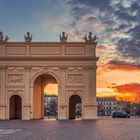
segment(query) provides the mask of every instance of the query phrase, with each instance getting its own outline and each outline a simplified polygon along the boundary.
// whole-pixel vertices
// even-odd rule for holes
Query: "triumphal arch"
[[[96,93],[96,70],[97,68],[96,63],[98,59],[96,56],[95,51],[97,42],[96,41],[97,37],[89,33],[89,35],[84,37],[85,42],[67,42],[68,36],[63,32],[60,36],[60,42],[32,42],[32,36],[29,32],[24,36],[25,42],[9,42],[7,36],[4,36],[2,32],[0,32],[0,120],[8,120],[14,118],[18,118],[24,120],[40,119],[43,118],[43,99],[42,92],[45,85],[49,80],[53,83],[57,83],[58,87],[58,120],[63,120],[70,119],[74,118],[74,110],[73,105],[77,102],[82,102],[82,119],[97,119]]]

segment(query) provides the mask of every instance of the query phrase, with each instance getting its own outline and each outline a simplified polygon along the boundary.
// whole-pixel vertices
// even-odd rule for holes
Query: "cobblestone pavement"
[[[140,118],[121,119],[103,118],[103,119],[84,121],[79,121],[81,120],[75,121],[52,121],[40,120],[26,121],[16,120],[4,121],[0,121],[0,140],[140,140]]]

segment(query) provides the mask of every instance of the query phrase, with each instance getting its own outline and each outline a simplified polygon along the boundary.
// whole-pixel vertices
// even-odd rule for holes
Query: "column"
[[[61,67],[60,70],[61,83],[60,84],[62,85],[58,85],[62,87],[58,89],[60,89],[60,90],[58,94],[59,94],[58,101],[59,104],[58,107],[59,105],[58,110],[58,118],[59,120],[63,120],[67,119],[67,113],[66,98],[66,88],[65,90],[66,82],[66,67]]]
[[[88,104],[85,104],[84,107],[84,119],[97,119],[97,114],[96,99],[96,65],[92,65],[92,66],[87,67],[89,75],[89,79],[88,86],[89,90],[88,95],[89,95],[88,100],[89,100]]]
[[[90,93],[90,72],[88,71],[90,71],[89,67],[85,67],[84,71],[85,70],[84,72],[85,76],[84,81],[85,79],[85,91],[83,95],[84,95],[83,97],[84,101],[83,99],[83,105],[86,104],[86,105],[89,104],[90,96],[89,97]]]
[[[90,104],[96,105],[96,72],[97,66],[95,65],[93,66],[92,66],[90,70],[90,76],[91,74],[90,78],[91,76],[90,82],[91,80],[91,86],[90,99]]]
[[[6,105],[6,66],[0,66],[0,119],[5,120],[6,118],[6,107],[9,105]]]
[[[25,120],[29,120],[30,118],[30,106],[31,108],[30,101],[30,84],[29,86],[30,78],[30,66],[26,66],[24,67],[25,73],[24,71],[25,77],[25,90],[24,97],[23,112],[23,119]]]

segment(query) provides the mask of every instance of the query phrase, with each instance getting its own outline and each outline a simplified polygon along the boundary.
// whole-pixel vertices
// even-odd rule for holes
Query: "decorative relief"
[[[7,71],[20,71],[20,72],[24,70],[24,67],[19,67],[13,66],[9,66],[8,68],[7,66]]]
[[[7,67],[7,70],[9,71],[13,71],[17,68],[15,67]]]
[[[8,74],[8,77],[7,82],[10,83],[16,84],[19,83],[23,83],[24,78],[23,80],[23,74]]]
[[[42,71],[47,72],[48,71],[48,67],[47,66],[43,66],[45,67],[42,67]]]
[[[78,84],[83,84],[84,78],[83,79],[83,74],[68,74],[67,77],[67,83],[70,84],[75,84],[73,85],[77,84],[80,85]]]
[[[34,71],[38,71],[42,68],[40,67],[33,67],[35,66],[31,67],[31,70]]]
[[[90,65],[92,66],[88,66],[84,67],[84,70],[87,71],[92,70],[96,70],[97,69],[97,65]]]
[[[65,109],[63,108],[67,108],[67,105],[63,104],[65,105],[60,105],[60,108]]]
[[[13,95],[20,95],[22,97],[24,91],[21,89],[15,90],[17,89],[11,89],[7,91],[8,95],[8,99],[9,98]]]
[[[61,68],[58,67],[50,67],[51,70],[57,71]]]
[[[79,71],[80,69],[80,71],[84,69],[84,67],[68,67],[67,69],[70,71]]]
[[[30,71],[31,70],[31,66],[26,65],[25,67],[24,65],[24,70],[26,71]]]
[[[0,68],[1,71],[6,71],[7,69],[8,68],[4,65],[1,65]]]
[[[74,89],[76,90],[69,90],[67,91],[68,97],[72,96],[73,95],[79,95],[81,98],[83,95],[83,90],[78,90]]]
[[[68,69],[67,68],[66,66],[60,66],[60,70],[64,72]]]
[[[55,71],[59,70],[59,67],[53,66],[55,67],[51,66],[45,66],[41,67],[43,66],[39,66],[37,67],[34,66],[30,68],[32,69],[30,70],[35,71],[40,71],[40,70],[44,71],[51,70],[55,70]]]

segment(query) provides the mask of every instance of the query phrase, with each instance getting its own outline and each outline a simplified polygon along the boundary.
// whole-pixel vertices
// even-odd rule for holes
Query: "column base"
[[[58,116],[58,120],[67,120],[67,106],[65,105],[59,105],[59,110],[58,114],[59,112]]]
[[[31,105],[29,104],[25,104],[23,107],[23,111],[22,114],[23,112],[22,119],[23,120],[31,120],[31,116],[30,113],[31,115],[30,109],[31,111]]]
[[[86,120],[98,119],[97,114],[97,106],[95,105],[85,105],[84,108],[83,119]]]
[[[4,104],[0,104],[0,120],[6,120],[6,105]]]

